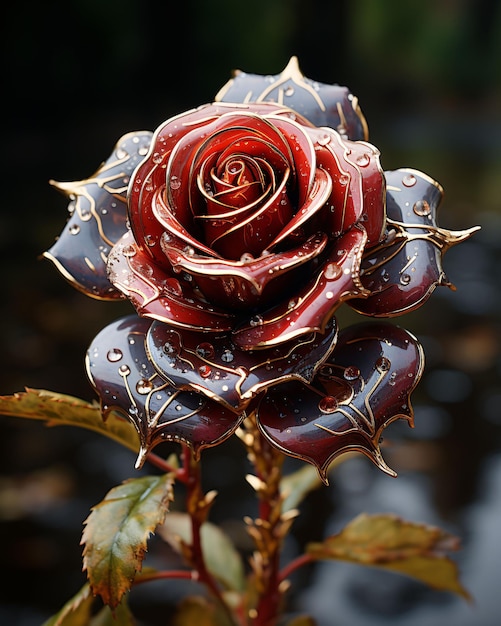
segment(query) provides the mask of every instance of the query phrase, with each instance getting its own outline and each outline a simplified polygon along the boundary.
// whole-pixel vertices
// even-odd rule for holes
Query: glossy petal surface
[[[340,332],[338,343],[327,363],[321,367],[311,386],[293,383],[276,386],[261,401],[256,411],[258,425],[270,442],[292,456],[298,457],[315,465],[325,481],[328,467],[332,460],[341,453],[355,450],[364,453],[383,471],[395,475],[382,459],[379,443],[383,429],[396,419],[404,418],[413,426],[413,416],[409,397],[420,379],[424,365],[422,348],[414,337],[399,327],[381,323],[369,323],[349,327]]]
[[[238,412],[243,411],[255,395],[276,384],[291,380],[311,381],[317,369],[324,362],[334,346],[337,335],[337,325],[333,322],[323,334],[312,334],[274,349],[242,352],[235,347],[230,334],[218,335],[175,329],[161,323],[153,323],[148,333],[147,340],[148,353],[157,370],[178,389],[194,389]]]
[[[378,317],[390,317],[413,310],[422,305],[438,285],[451,286],[442,267],[442,258],[447,249],[471,236],[478,228],[474,228],[464,231],[450,231],[437,226],[437,210],[443,194],[441,186],[423,173],[409,168],[386,172],[387,188],[387,234],[381,244],[367,252],[362,263],[361,282],[372,293],[368,298],[351,300],[349,304],[359,312]]]
[[[119,320],[104,328],[96,337],[89,348],[86,362],[88,376],[100,398],[104,417],[112,410],[117,410],[133,423],[138,432],[141,448],[137,463],[141,467],[147,454],[158,444],[165,441],[182,441],[190,445],[197,454],[204,448],[218,444],[232,434],[238,426],[243,416],[194,391],[182,391],[168,383],[154,368],[146,353],[145,340],[152,321],[131,316]]]
[[[313,278],[297,291],[294,297],[267,311],[258,317],[257,324],[255,318],[248,323],[242,325],[234,332],[234,341],[241,349],[245,350],[275,345],[312,332],[322,332],[336,310],[344,300],[363,294],[365,290],[358,278],[361,257],[367,235],[362,227],[354,227],[339,239],[318,273],[314,273]]]
[[[69,282],[88,295],[100,299],[114,299],[122,296],[108,280],[106,269],[107,258],[111,248],[127,230],[127,217],[126,194],[131,174],[147,153],[152,135],[149,131],[125,134],[117,143],[111,155],[92,176],[81,181],[65,183],[52,183],[70,199],[68,208],[70,216],[62,233],[54,244],[44,255],[55,264]]]
[[[267,76],[235,71],[232,79],[222,87],[216,96],[216,101],[229,102],[260,102],[271,101],[283,104],[301,114],[317,126],[329,126],[347,138],[357,140],[368,138],[367,124],[358,104],[357,98],[351,94],[347,88],[339,85],[328,85],[305,77],[300,70],[297,58],[292,57],[285,69],[279,75]]]

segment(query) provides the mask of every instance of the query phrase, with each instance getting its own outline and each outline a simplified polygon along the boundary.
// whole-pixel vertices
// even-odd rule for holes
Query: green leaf
[[[282,511],[285,512],[296,508],[310,492],[320,487],[323,483],[316,467],[310,464],[304,464],[300,469],[283,477],[280,484],[280,490],[284,499],[282,506]]]
[[[96,403],[90,403],[74,397],[49,391],[32,389],[27,388],[25,392],[21,392],[8,396],[0,396],[0,414],[24,418],[35,419],[46,421],[48,426],[68,425],[81,427],[97,432],[114,440],[137,453],[139,449],[139,439],[133,424],[115,413],[111,413],[104,422],[100,408]]]
[[[58,613],[44,622],[42,626],[88,626],[91,618],[92,607],[94,603],[94,598],[91,592],[89,584],[87,582],[74,597],[68,601]]]
[[[206,521],[201,527],[201,537],[202,549],[208,571],[214,576],[229,590],[242,591],[245,583],[243,562],[240,555],[226,534],[220,528]],[[157,534],[172,546],[179,553],[183,555],[182,544],[192,545],[192,534],[191,521],[188,514],[172,512],[166,518],[163,524],[157,530]]]
[[[84,564],[93,593],[100,595],[104,603],[114,608],[118,606],[124,594],[130,589],[136,572],[140,571],[147,546],[147,539],[157,526],[163,522],[172,496],[173,474],[165,474],[161,476],[150,476],[126,481],[121,485],[110,490],[104,500],[95,506],[86,521],[81,543],[85,544],[84,555]]]
[[[460,583],[456,565],[445,553],[459,549],[459,539],[439,528],[403,520],[393,515],[372,515],[362,514],[349,523],[339,534],[329,537],[322,543],[310,543],[307,547],[307,553],[316,559],[337,559],[369,566],[373,566],[400,573],[414,578],[438,590],[456,593],[469,600],[471,596]]]

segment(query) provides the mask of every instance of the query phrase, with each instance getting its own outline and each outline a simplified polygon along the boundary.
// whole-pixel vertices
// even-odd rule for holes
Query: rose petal
[[[352,326],[340,332],[338,343],[327,364],[323,365],[311,386],[292,383],[278,386],[269,391],[259,403],[256,413],[259,428],[272,444],[287,454],[311,463],[317,467],[323,480],[327,483],[327,470],[333,459],[344,452],[357,451],[364,453],[384,472],[395,475],[382,458],[379,446],[382,430],[398,418],[404,418],[413,427],[413,414],[410,401],[410,395],[418,383],[424,368],[423,350],[415,337],[403,329],[387,324],[370,323]]]
[[[423,304],[438,285],[451,286],[442,268],[442,257],[447,249],[469,237],[476,231],[477,227],[462,231],[450,231],[437,227],[436,215],[443,193],[441,186],[423,173],[409,168],[386,172],[387,188],[387,235],[380,245],[368,251],[362,262],[361,282],[372,293],[368,298],[351,300],[349,304],[359,312],[378,317],[395,316],[415,309]]]
[[[201,300],[199,294],[194,292],[190,284],[157,266],[145,252],[134,242],[132,235],[129,230],[111,251],[108,261],[108,273],[110,281],[124,294],[128,297],[140,315],[160,320],[176,326],[214,331],[222,331],[231,329],[234,323],[234,318],[229,312],[216,309],[205,301]]]
[[[191,276],[194,282],[209,301],[231,310],[247,310],[255,305],[276,299],[285,288],[290,289],[290,284],[298,271],[302,271],[303,267],[322,253],[327,245],[327,236],[320,234],[311,237],[304,243],[286,252],[265,255],[255,259],[251,258],[238,261],[215,259],[195,254],[193,249],[188,249],[179,241],[168,235],[162,241],[162,247],[175,272],[184,272]]]
[[[321,215],[323,230],[329,230],[333,237],[347,231],[355,223],[362,222],[368,236],[367,246],[378,244],[383,236],[385,224],[385,177],[379,161],[380,152],[375,146],[363,141],[355,142],[343,139],[339,134],[325,128],[310,130],[315,143],[318,164],[329,174],[332,180],[332,192],[328,206],[329,213],[325,212]]]
[[[256,102],[271,101],[286,105],[308,119],[316,126],[329,126],[348,138],[355,140],[368,138],[367,124],[356,99],[345,86],[323,84],[306,78],[299,69],[297,57],[293,56],[281,74],[273,76],[265,76],[235,71],[232,79],[225,84],[215,97],[215,101],[228,102]]]
[[[151,321],[131,316],[116,321],[101,331],[89,347],[86,364],[89,378],[100,398],[104,417],[112,410],[119,411],[133,423],[138,432],[141,448],[137,463],[140,468],[148,453],[158,444],[167,441],[181,441],[191,446],[197,455],[204,448],[216,445],[231,435],[244,417],[193,391],[181,391],[172,386],[158,374],[145,351],[145,340]]]
[[[341,303],[347,299],[364,294],[365,290],[359,281],[359,269],[367,233],[360,227],[355,227],[339,238],[322,267],[310,281],[302,288],[297,290],[293,301],[287,301],[267,311],[262,317],[259,325],[246,324],[235,331],[233,339],[236,345],[242,350],[271,346],[311,332],[323,331],[327,323]]]
[[[82,181],[65,183],[51,182],[54,186],[63,192],[71,200],[68,207],[70,217],[61,235],[51,248],[43,256],[52,261],[67,280],[87,295],[100,299],[115,299],[122,296],[110,283],[106,273],[107,256],[114,243],[127,231],[127,220],[126,193],[130,175],[145,155],[151,140],[152,133],[147,131],[125,134],[117,143],[109,159],[90,177]]]
[[[230,334],[209,335],[199,332],[170,328],[165,324],[153,323],[147,337],[147,351],[157,370],[178,389],[192,389],[204,394],[236,412],[242,412],[256,394],[278,383],[293,380],[309,382],[330,353],[336,341],[337,329],[334,320],[326,329],[325,334],[312,334],[274,349],[243,352],[235,348]]]

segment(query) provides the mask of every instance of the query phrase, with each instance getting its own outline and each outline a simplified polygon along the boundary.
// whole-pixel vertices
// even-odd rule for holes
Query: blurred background
[[[310,495],[287,548],[292,555],[306,542],[337,531],[360,512],[393,512],[413,521],[435,524],[461,537],[463,549],[454,556],[474,603],[428,589],[403,577],[340,563],[318,564],[297,578],[289,596],[291,614],[311,610],[321,626],[438,626],[496,626],[500,615],[501,546],[498,540],[501,500],[501,3],[494,0],[289,0],[271,0],[162,3],[149,0],[55,0],[47,4],[28,0],[3,7],[1,30],[5,160],[0,212],[0,250],[3,286],[0,307],[0,394],[10,394],[31,386],[94,399],[84,373],[83,358],[91,339],[107,322],[131,311],[128,304],[96,302],[75,291],[40,254],[50,247],[67,220],[66,199],[49,185],[48,180],[73,181],[89,176],[110,153],[119,137],[132,130],[152,130],[167,117],[211,100],[235,69],[262,74],[278,74],[295,54],[305,76],[322,82],[346,84],[357,97],[368,121],[371,141],[381,150],[383,168],[414,167],[437,179],[446,190],[439,224],[455,230],[481,224],[482,231],[445,255],[445,270],[458,291],[439,288],[423,308],[396,321],[420,337],[427,356],[427,371],[414,397],[416,428],[394,425],[387,433],[386,461],[400,474],[396,480],[383,475],[363,457],[348,460],[333,474],[331,486]],[[83,519],[112,486],[133,475],[133,455],[93,434],[66,427],[48,429],[38,422],[0,416],[0,567],[3,573],[0,595],[0,623],[10,626],[39,626],[83,585],[80,539]],[[232,440],[206,455],[207,488],[220,490],[220,503],[214,509],[215,521],[234,525],[253,506],[241,481],[247,469],[238,443]],[[144,592],[135,599],[141,626],[169,625],[170,594],[165,584],[149,596]],[[359,320],[355,313],[341,312],[342,324]]]

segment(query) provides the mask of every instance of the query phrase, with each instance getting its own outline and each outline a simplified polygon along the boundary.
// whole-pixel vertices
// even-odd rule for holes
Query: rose
[[[380,431],[399,416],[413,423],[409,397],[423,371],[423,355],[418,341],[403,329],[378,323],[338,331],[334,313],[344,301],[365,314],[390,317],[420,306],[438,284],[449,284],[441,267],[441,254],[476,230],[453,233],[436,226],[436,211],[442,195],[440,186],[424,174],[411,169],[382,173],[378,150],[366,141],[366,126],[357,103],[346,89],[316,84],[303,77],[292,61],[280,76],[271,79],[241,74],[217,95],[219,100],[169,119],[153,133],[135,133],[122,138],[109,160],[89,180],[58,186],[70,196],[71,217],[61,237],[47,254],[78,288],[98,298],[128,297],[141,316],[120,320],[104,329],[88,349],[87,372],[102,401],[103,415],[116,408],[135,423],[141,442],[140,464],[153,447],[163,440],[182,440],[198,451],[228,438],[247,415],[251,415],[270,444],[316,465],[324,479],[329,462],[344,450],[362,450],[384,471],[390,472],[379,452]]]
[[[358,275],[363,248],[380,243],[384,226],[384,176],[379,164],[379,152],[368,143],[345,140],[334,129],[315,127],[293,111],[272,103],[243,105],[209,104],[167,121],[156,131],[149,153],[133,175],[128,193],[130,229],[109,254],[109,280],[132,300],[139,313],[181,328],[231,332],[235,345],[248,350],[279,344],[315,331],[323,331],[337,306],[348,297],[366,295]]]

